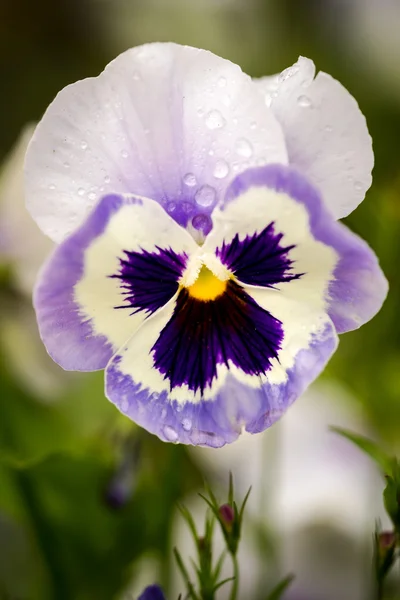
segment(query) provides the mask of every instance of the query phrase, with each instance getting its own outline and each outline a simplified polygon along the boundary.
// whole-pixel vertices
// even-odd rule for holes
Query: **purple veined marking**
[[[259,233],[248,235],[240,242],[238,233],[229,243],[223,243],[222,247],[217,249],[216,254],[220,259],[234,274],[240,281],[246,284],[264,287],[273,287],[278,284],[300,278],[303,274],[293,273],[293,262],[288,255],[295,246],[281,246],[283,233],[275,233],[275,224],[272,222]]]
[[[125,258],[120,259],[121,268],[119,273],[109,276],[121,280],[121,293],[124,298],[124,303],[113,308],[120,309],[133,309],[132,314],[141,311],[147,311],[150,315],[163,306],[172,298],[179,288],[179,280],[185,270],[187,259],[187,254],[179,255],[170,248],[166,249],[157,248],[157,252],[152,253],[144,250],[140,252],[133,252],[125,251]]]
[[[224,364],[229,370],[229,361],[246,373],[252,375],[263,375],[270,369],[272,359],[277,358],[283,337],[282,323],[261,307],[235,281],[231,280],[222,294],[213,301],[204,301],[191,297],[187,289],[181,290],[171,319],[164,328],[152,349],[154,365],[170,383],[170,389],[185,385],[191,390],[203,394],[205,390],[217,378],[217,366]]]

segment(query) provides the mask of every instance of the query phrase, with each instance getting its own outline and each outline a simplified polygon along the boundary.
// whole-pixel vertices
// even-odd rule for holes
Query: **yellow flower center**
[[[203,265],[195,282],[191,285],[187,287],[190,296],[199,300],[206,301],[213,300],[222,295],[226,288],[227,282],[221,280],[207,267]]]

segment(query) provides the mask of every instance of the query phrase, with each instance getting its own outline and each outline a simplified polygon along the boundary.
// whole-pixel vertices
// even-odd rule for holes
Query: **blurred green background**
[[[59,89],[77,79],[98,74],[110,60],[126,48],[150,41],[171,41],[206,48],[240,65],[244,71],[255,77],[279,72],[296,61],[300,54],[312,58],[318,68],[339,79],[355,97],[366,117],[374,143],[375,158],[374,183],[362,205],[347,220],[348,225],[369,242],[378,255],[390,283],[390,294],[381,313],[361,330],[345,335],[323,378],[345,390],[341,403],[361,427],[377,437],[392,452],[400,451],[400,281],[398,275],[400,256],[400,39],[396,30],[400,22],[400,2],[385,0],[38,0],[1,0],[0,5],[0,158],[6,158],[26,124],[38,120]],[[200,490],[205,475],[223,487],[230,467],[235,472],[235,457],[212,469],[200,450],[196,452],[164,443],[129,424],[103,397],[102,375],[67,377],[49,363],[38,341],[28,294],[17,277],[18,259],[2,256],[0,313],[0,600],[111,600],[135,598],[140,586],[157,578],[174,596],[176,584],[171,550],[176,538],[176,502]],[[352,556],[349,577],[365,582],[364,589],[335,595],[335,562],[346,547],[346,532],[337,532],[333,524],[310,523],[305,543],[290,538],[298,554],[308,553],[317,579],[319,549],[328,550],[326,591],[307,591],[307,577],[294,600],[364,599],[368,596],[370,531],[365,530],[364,543]],[[264,598],[260,582],[273,584],[288,563],[282,555],[282,537],[295,535],[272,526],[266,498],[263,511],[256,512],[248,529],[260,564],[249,584],[254,599]],[[279,484],[277,438],[285,433],[265,432],[264,457],[255,488],[269,489],[264,480]],[[374,482],[361,489],[367,498],[375,493]],[[355,481],[358,476],[357,463],[353,463]],[[371,525],[376,516],[371,506]]]

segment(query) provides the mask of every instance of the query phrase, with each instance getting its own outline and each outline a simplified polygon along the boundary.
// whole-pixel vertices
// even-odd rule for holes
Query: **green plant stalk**
[[[239,566],[236,554],[231,554],[233,565],[233,577],[234,577],[231,590],[230,599],[231,600],[236,600],[237,598],[239,587]]]

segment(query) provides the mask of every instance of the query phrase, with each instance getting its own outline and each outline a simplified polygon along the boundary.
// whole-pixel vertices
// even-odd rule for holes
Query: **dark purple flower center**
[[[188,258],[185,254],[179,255],[170,248],[157,248],[156,252],[126,252],[122,259],[120,273],[111,276],[120,279],[124,303],[114,308],[132,309],[132,313],[145,310],[149,315],[163,306],[179,291],[172,317],[162,330],[156,342],[151,350],[155,368],[168,380],[170,389],[186,385],[193,392],[204,393],[217,377],[218,366],[224,366],[228,369],[233,365],[250,375],[265,375],[278,355],[284,335],[282,323],[254,301],[241,284],[272,288],[279,284],[299,278],[302,274],[293,272],[293,262],[289,255],[294,246],[282,245],[283,234],[275,232],[273,222],[262,231],[240,240],[238,234],[228,243],[224,242],[216,252],[221,261],[232,273],[232,278],[225,282],[219,295],[202,296],[191,293],[191,288],[180,287],[180,280],[185,270]]]

